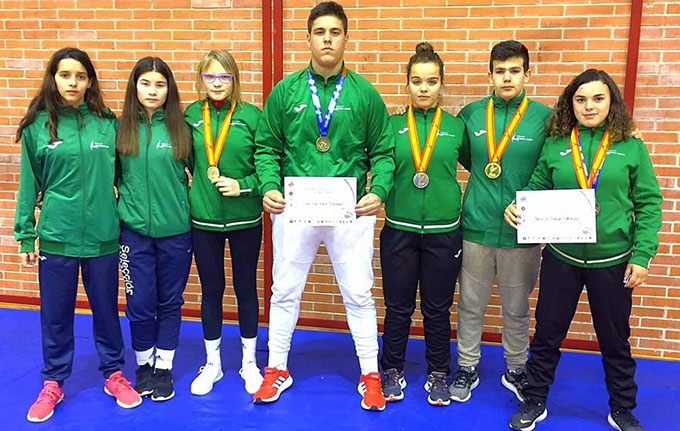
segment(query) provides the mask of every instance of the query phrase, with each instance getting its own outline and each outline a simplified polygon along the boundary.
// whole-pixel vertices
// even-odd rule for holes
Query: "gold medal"
[[[413,179],[413,183],[415,187],[419,189],[423,189],[427,187],[429,183],[429,176],[424,172],[418,172],[414,175]]]
[[[212,182],[216,181],[220,176],[220,172],[217,166],[209,166],[207,169],[207,175],[208,179]]]
[[[316,147],[318,151],[323,153],[328,152],[331,146],[331,142],[330,139],[326,136],[321,136],[319,137],[318,137],[315,143]]]
[[[490,162],[485,166],[484,171],[486,176],[490,179],[494,179],[499,178],[502,172],[502,168],[500,164],[496,162]]]

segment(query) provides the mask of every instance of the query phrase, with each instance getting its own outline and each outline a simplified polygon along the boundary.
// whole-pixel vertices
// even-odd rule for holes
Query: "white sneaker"
[[[242,367],[239,371],[239,375],[241,376],[245,383],[245,388],[248,394],[254,394],[261,386],[264,379],[260,372],[260,370],[254,362],[249,362],[242,365]]]
[[[207,395],[212,389],[214,383],[218,381],[224,376],[221,368],[221,364],[217,364],[208,362],[208,363],[200,368],[198,376],[194,379],[191,385],[191,393],[194,395]]]

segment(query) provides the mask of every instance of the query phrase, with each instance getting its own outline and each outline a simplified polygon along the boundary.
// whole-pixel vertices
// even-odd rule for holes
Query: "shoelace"
[[[440,375],[435,374],[431,376],[433,377],[433,378],[431,382],[431,386],[430,391],[433,392],[445,392],[446,390],[446,384],[445,377]]]
[[[120,375],[115,375],[110,377],[109,380],[113,386],[114,390],[114,392],[118,392],[124,389],[132,390],[132,388],[129,382],[123,376],[119,374]]]
[[[373,373],[370,374],[364,377],[364,383],[366,387],[366,392],[378,392],[382,393],[381,390],[381,386],[380,379],[372,375]]]
[[[454,386],[469,386],[472,379],[472,373],[469,372],[464,370],[459,370],[457,374],[456,373],[456,378],[454,384]]]
[[[265,374],[262,387],[264,385],[271,386],[274,384],[278,377],[278,370],[273,368],[268,368],[266,369],[265,370]]]
[[[156,374],[157,374],[159,381],[163,383],[169,383],[171,380],[171,373],[166,370],[157,370]]]
[[[527,379],[527,375],[525,371],[521,371],[517,372],[511,372],[514,378],[514,383],[522,389],[526,387],[528,383]]]
[[[387,387],[399,385],[399,374],[397,370],[395,369],[390,369],[385,372],[385,386]]]
[[[36,402],[37,403],[56,403],[61,397],[57,389],[51,386],[45,386],[40,393]]]
[[[639,421],[634,417],[630,411],[624,410],[619,410],[614,413],[614,417],[619,420],[619,421],[624,422],[629,425],[639,426]]]

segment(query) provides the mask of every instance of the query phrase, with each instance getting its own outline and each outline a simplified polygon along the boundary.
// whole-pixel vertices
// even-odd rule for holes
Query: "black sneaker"
[[[135,372],[136,380],[135,385],[135,389],[139,394],[141,396],[148,396],[152,394],[154,390],[154,370],[152,366],[148,363],[139,367]]]
[[[429,393],[428,398],[428,403],[437,406],[448,406],[450,403],[450,399],[449,388],[446,382],[447,373],[441,372],[431,372],[428,376],[427,380],[424,386],[426,391]]]
[[[476,367],[461,366],[458,370],[454,378],[454,382],[449,387],[450,399],[459,402],[465,402],[469,400],[471,396],[471,391],[479,385],[479,376]]]
[[[383,373],[382,384],[382,390],[386,401],[398,401],[404,399],[404,394],[403,390],[406,386],[406,382],[402,371],[399,371],[395,369],[388,369]]]
[[[633,415],[630,410],[624,409],[620,409],[622,410],[612,411],[608,416],[608,423],[615,429],[619,431],[644,431],[644,428],[640,424],[638,420]]]
[[[545,419],[548,413],[544,403],[542,403],[529,399],[526,401],[521,403],[519,409],[512,417],[509,425],[511,429],[523,431],[530,431],[534,429],[536,423]]]
[[[175,393],[173,385],[173,379],[171,370],[161,369],[155,369],[155,384],[151,398],[154,401],[165,401],[170,399],[174,397]]]
[[[528,384],[526,371],[524,369],[512,370],[508,369],[503,375],[501,379],[502,385],[509,390],[514,393],[516,397],[520,402],[524,402],[524,398],[522,392]]]

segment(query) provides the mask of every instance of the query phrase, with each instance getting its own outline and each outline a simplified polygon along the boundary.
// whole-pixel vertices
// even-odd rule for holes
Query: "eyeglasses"
[[[215,83],[218,79],[223,84],[230,84],[233,80],[233,74],[227,73],[216,74],[208,73],[202,73],[201,75],[203,80],[206,84]]]

